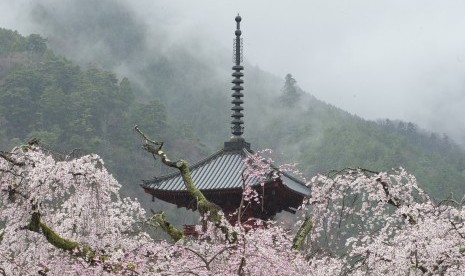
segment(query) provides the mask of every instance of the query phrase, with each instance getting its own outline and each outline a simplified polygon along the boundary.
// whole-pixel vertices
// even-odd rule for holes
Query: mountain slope
[[[46,40],[37,35],[23,37],[14,32],[2,29],[0,35],[0,114],[2,148],[37,135],[54,148],[66,150],[76,147],[99,153],[106,159],[109,166],[133,195],[143,196],[137,187],[138,181],[162,172],[153,168],[153,161],[137,149],[139,142],[131,130],[133,124],[138,123],[152,136],[165,141],[168,148],[173,150],[175,156],[196,160],[219,147],[229,138],[230,76],[227,54],[219,51],[208,59],[178,44],[168,50],[145,49],[144,45],[138,45],[139,52],[131,52],[135,60],[125,57],[112,61],[122,67],[136,80],[131,82],[108,71],[98,69],[97,65],[113,67],[95,57],[94,64],[85,69],[47,49]],[[246,139],[252,142],[253,149],[272,148],[278,154],[283,153],[281,161],[298,161],[300,167],[308,176],[346,167],[362,167],[375,170],[389,170],[394,167],[402,166],[414,173],[427,190],[437,197],[445,197],[450,192],[460,195],[465,191],[465,164],[463,150],[446,138],[419,130],[413,124],[387,121],[376,122],[364,120],[325,103],[302,91],[300,98],[294,106],[283,105],[280,100],[284,82],[254,66],[246,65],[245,76]],[[138,57],[145,55],[144,62],[137,65]],[[72,50],[79,51],[79,44]]]
[[[161,172],[153,167],[153,159],[140,149],[141,142],[131,130],[136,123],[160,140],[171,140],[181,144],[194,144],[188,141],[192,136],[189,128],[168,119],[165,108],[159,101],[153,100],[144,102],[136,100],[128,78],[119,79],[114,73],[91,66],[85,69],[62,57],[56,55],[46,46],[46,40],[37,35],[24,37],[16,32],[0,28],[0,147],[5,150],[22,143],[34,137],[40,139],[42,143],[57,151],[68,152],[74,149],[79,149],[84,152],[96,152],[104,158],[107,166],[124,185],[124,191],[133,196],[139,196],[143,193],[139,188],[140,180]],[[189,145],[182,149],[192,148],[193,158],[201,151],[195,146]],[[179,152],[177,148],[168,146],[174,153]]]
[[[249,130],[257,137],[263,137],[259,140],[262,147],[273,147],[279,152],[284,152],[284,158],[298,162],[301,169],[309,175],[343,169],[347,167],[360,167],[369,169],[386,171],[395,168],[402,167],[413,173],[426,190],[436,197],[443,198],[452,193],[457,197],[462,197],[465,191],[465,155],[463,149],[453,142],[446,136],[442,136],[419,129],[413,123],[393,122],[387,119],[376,122],[365,120],[317,100],[313,97],[306,95],[305,104],[291,109],[283,107],[268,114],[270,119],[268,124],[262,124],[260,128]]]

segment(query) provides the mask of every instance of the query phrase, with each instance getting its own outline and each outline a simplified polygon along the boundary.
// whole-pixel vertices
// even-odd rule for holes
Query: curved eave
[[[245,167],[243,163],[244,158],[252,154],[252,152],[244,148],[237,150],[227,150],[223,149],[215,153],[190,167],[191,174],[192,178],[198,189],[204,192],[218,192],[238,189],[242,190],[243,181],[241,175]],[[142,187],[147,191],[152,191],[151,194],[166,193],[187,193],[185,185],[180,172],[176,172],[161,177],[157,177],[147,181],[143,181]],[[308,196],[310,193],[310,188],[305,185],[305,183],[296,177],[280,170],[271,164],[271,168],[277,172],[284,186],[288,189],[303,196]],[[255,186],[260,184],[256,179],[252,178],[248,180],[250,185]]]
[[[182,191],[175,191],[159,190],[147,188],[144,188],[145,192],[152,195],[153,199],[156,198],[161,200],[175,205],[179,208],[184,207],[191,210],[195,211],[197,208],[197,204],[195,200],[186,190]],[[237,188],[233,189],[225,189],[207,190],[201,191],[207,199],[212,202],[223,207],[221,203],[221,198],[225,198],[224,194],[229,200],[236,201],[236,203],[240,202],[240,198],[242,197],[242,190]]]
[[[281,179],[283,183],[283,186],[288,189],[305,197],[306,196],[310,196],[311,190],[311,188],[301,181],[296,179],[296,178],[291,176],[287,174],[282,173],[282,175]]]
[[[286,190],[299,196],[304,197],[309,196],[311,191],[309,187],[298,184],[297,183],[297,187],[295,183],[291,184],[287,182],[281,180],[279,182]],[[170,195],[189,196],[189,192],[185,189],[181,190],[167,190],[148,187],[145,187],[141,185],[146,193],[148,193],[154,196],[161,195]],[[236,187],[232,188],[212,189],[200,189],[201,192],[205,194],[223,194],[242,193],[242,187]],[[261,186],[259,184],[251,186],[256,188]],[[265,187],[269,184],[275,183],[272,181],[267,183]]]

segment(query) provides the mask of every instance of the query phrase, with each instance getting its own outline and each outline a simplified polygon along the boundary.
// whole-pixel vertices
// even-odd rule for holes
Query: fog
[[[239,12],[243,18],[242,25],[246,61],[282,78],[287,73],[293,74],[301,88],[320,99],[367,119],[389,118],[414,122],[421,127],[449,135],[465,145],[465,19],[463,15],[465,1],[372,1],[368,0],[344,1],[268,1],[262,0],[248,1],[180,0],[160,1],[149,0],[131,1],[113,1],[123,5],[131,15],[135,15],[142,32],[141,37],[150,40],[164,39],[164,47],[174,44],[187,45],[206,54],[214,49],[231,51],[235,16]],[[79,1],[34,1],[18,1],[0,0],[0,26],[15,29],[24,34],[36,32],[50,37],[49,25],[36,23],[38,6],[64,16],[63,20],[80,8]],[[83,49],[86,55],[90,49]],[[81,58],[78,52],[74,58]]]

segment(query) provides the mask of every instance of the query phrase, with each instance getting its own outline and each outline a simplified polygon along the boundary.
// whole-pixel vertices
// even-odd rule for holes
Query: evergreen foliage
[[[163,56],[159,53],[147,59],[135,74],[140,74],[137,83],[132,83],[126,78],[117,77],[114,73],[100,69],[94,65],[83,68],[47,49],[46,40],[37,35],[24,37],[13,31],[0,28],[0,145],[5,149],[35,137],[56,149],[78,148],[88,152],[96,152],[103,156],[109,168],[123,184],[123,191],[133,196],[145,197],[138,185],[142,180],[167,171],[153,166],[153,161],[139,150],[132,129],[136,123],[158,140],[167,141],[166,145],[176,158],[181,157],[196,161],[219,147],[228,139],[229,122],[228,105],[231,93],[217,93],[230,89],[229,84],[219,81],[217,68],[182,49],[176,49],[177,53]],[[465,159],[463,150],[446,137],[425,132],[411,123],[387,120],[377,122],[364,120],[318,100],[298,87],[294,78],[289,74],[283,83],[256,67],[246,65],[245,136],[255,149],[268,148],[284,153],[283,160],[298,162],[301,169],[309,176],[347,167],[362,167],[377,170],[387,170],[402,166],[416,175],[421,183],[434,197],[443,198],[452,192],[459,196],[463,194],[465,179]],[[279,104],[280,100],[290,95],[289,105]]]
[[[300,169],[310,176],[320,173],[326,174],[332,170],[339,170],[347,167],[389,171],[400,166],[415,174],[419,182],[433,197],[440,198],[448,197],[452,193],[458,197],[462,197],[465,190],[465,154],[463,149],[452,141],[446,136],[440,137],[439,135],[422,130],[412,123],[407,123],[400,121],[392,121],[388,119],[376,121],[365,120],[335,107],[322,102],[305,93],[302,97],[303,104],[298,107],[275,110],[266,114],[269,120],[258,129],[254,130],[254,135],[261,137],[260,141],[261,147],[271,147],[277,152],[284,152],[283,160],[293,160],[299,164]]]
[[[43,143],[58,150],[79,149],[84,152],[98,152],[105,157],[108,166],[125,185],[124,190],[133,196],[140,195],[139,180],[144,177],[148,178],[154,174],[153,163],[138,150],[131,130],[136,123],[153,133],[160,139],[170,139],[178,130],[168,126],[165,108],[158,100],[145,102],[137,101],[128,78],[119,80],[114,73],[91,66],[85,70],[65,58],[56,55],[46,47],[45,40],[36,34],[26,38],[15,32],[0,28],[0,73],[0,106],[1,148],[11,147],[33,138],[38,138]]]
[[[287,107],[291,107],[295,106],[298,101],[299,101],[301,94],[298,87],[296,86],[297,82],[290,73],[285,76],[285,81],[284,85],[282,89],[282,95],[280,96],[280,100],[281,104]]]

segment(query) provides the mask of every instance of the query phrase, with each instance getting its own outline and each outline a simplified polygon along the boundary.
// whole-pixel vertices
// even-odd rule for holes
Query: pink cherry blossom
[[[238,235],[237,242],[230,242],[214,224],[209,223],[197,229],[199,237],[186,237],[175,242],[156,239],[145,232],[148,217],[136,199],[120,197],[120,185],[106,169],[100,157],[92,154],[76,158],[52,155],[35,146],[17,147],[0,158],[0,188],[1,192],[0,225],[0,275],[395,275],[465,275],[465,217],[464,200],[450,199],[438,202],[432,200],[421,188],[414,177],[402,169],[381,173],[358,169],[350,169],[313,177],[308,184],[313,191],[304,201],[298,215],[303,216],[291,230],[277,222],[258,222],[262,227],[244,229],[240,224],[227,227]],[[254,179],[261,183],[275,177],[271,169],[272,159],[264,158],[265,152],[247,157],[244,175],[244,197],[246,201],[261,201],[260,197],[249,185],[248,180]],[[31,225],[32,217],[40,213],[40,221],[62,237],[80,245],[70,250],[61,249],[50,242],[41,230]],[[307,218],[311,218],[312,227],[301,250],[293,250],[294,235]],[[291,164],[279,168],[294,174],[300,174]],[[86,255],[82,253],[85,248],[91,248]]]

